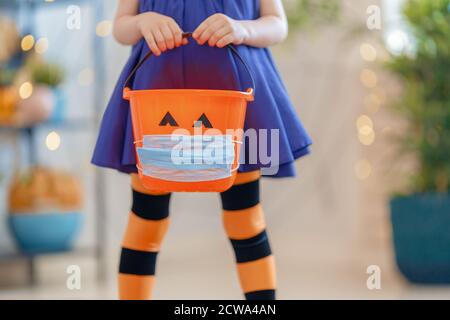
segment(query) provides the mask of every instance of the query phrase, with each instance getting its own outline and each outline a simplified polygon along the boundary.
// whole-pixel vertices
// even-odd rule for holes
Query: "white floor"
[[[392,266],[389,256],[375,255],[373,251],[368,255],[361,252],[352,254],[353,258],[349,257],[347,252],[339,250],[338,246],[312,241],[297,248],[278,247],[277,243],[284,243],[283,239],[275,234],[273,241],[274,247],[277,251],[279,287],[279,299],[450,299],[450,287],[418,287],[407,284]],[[192,240],[186,245],[168,240],[165,253],[160,256],[157,285],[155,289],[155,299],[242,299],[234,270],[232,254],[227,242],[219,237],[212,237],[211,241],[205,246],[203,239]],[[64,272],[67,264],[74,262],[63,258],[54,258],[52,263],[44,263],[39,267],[42,283],[47,283],[34,288],[6,289],[0,290],[0,299],[117,299],[114,277],[116,260],[112,258],[108,285],[97,286],[92,279],[93,263],[77,260],[86,272],[82,273],[82,288],[78,291],[71,291],[65,287],[66,276]],[[381,290],[367,290],[366,282],[367,278],[366,269],[371,260],[379,263],[381,270]],[[193,248],[202,248],[199,250],[190,250]]]
[[[352,280],[347,273],[336,274],[327,278],[315,273],[302,275],[303,282],[301,287],[294,283],[287,281],[280,286],[279,293],[279,299],[297,300],[310,299],[420,299],[450,299],[450,287],[421,287],[413,286],[403,283],[376,291],[371,291],[365,288],[359,281]],[[224,276],[215,266],[215,273],[205,276],[201,270],[170,276],[166,275],[159,278],[159,282],[156,288],[155,299],[161,300],[170,299],[185,299],[190,300],[241,299],[237,286],[230,282],[230,278],[225,272]],[[114,284],[99,286],[87,284],[79,291],[71,291],[60,286],[40,286],[36,288],[28,288],[0,291],[0,300],[18,299],[45,300],[49,299],[92,300],[116,299],[116,289]],[[284,274],[282,278],[286,280],[290,277],[295,278],[298,274]]]

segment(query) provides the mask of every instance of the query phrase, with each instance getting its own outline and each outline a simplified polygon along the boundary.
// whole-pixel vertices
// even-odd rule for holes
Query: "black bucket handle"
[[[238,51],[234,45],[231,44],[227,45],[227,46],[243,65],[245,69],[249,75],[250,78],[252,83],[252,87],[249,92],[250,92],[254,95],[255,94],[256,86],[255,80],[250,68]],[[152,55],[152,51],[150,50],[146,55],[133,69],[130,74],[127,78],[125,82],[124,89],[125,91],[129,90],[129,86],[132,79],[138,70]],[[189,38],[192,36],[192,32],[186,32],[182,34],[183,39]]]

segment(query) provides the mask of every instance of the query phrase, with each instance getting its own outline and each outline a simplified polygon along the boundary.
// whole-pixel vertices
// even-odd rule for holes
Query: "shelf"
[[[13,133],[24,134],[26,139],[30,157],[29,163],[33,164],[37,162],[35,150],[36,146],[34,136],[39,129],[54,128],[61,130],[75,130],[80,131],[97,130],[97,124],[101,118],[103,101],[105,95],[106,71],[104,58],[105,50],[103,41],[99,41],[97,34],[93,33],[89,43],[95,66],[95,73],[98,78],[95,84],[95,90],[97,94],[93,96],[94,113],[92,117],[88,116],[83,119],[66,120],[60,123],[45,122],[26,127],[20,127],[12,125],[0,125],[0,133]],[[106,247],[107,235],[105,224],[107,218],[106,203],[106,195],[104,190],[105,180],[104,172],[96,169],[94,177],[95,225],[96,229],[95,236],[95,244],[90,248],[77,248],[72,251],[43,254],[29,255],[18,252],[9,252],[0,250],[0,262],[6,260],[23,259],[29,265],[29,282],[31,286],[36,285],[37,281],[35,258],[42,256],[79,254],[90,255],[96,258],[97,266],[97,275],[98,281],[106,280],[107,258],[102,248]],[[5,11],[16,19],[23,30],[32,33],[36,26],[35,15],[37,10],[44,9],[63,9],[71,5],[86,5],[92,8],[93,14],[88,15],[93,22],[102,21],[104,17],[104,9],[107,1],[93,0],[54,0],[50,3],[43,0],[0,0],[0,11]]]
[[[41,256],[47,256],[70,255],[96,255],[97,253],[96,248],[91,248],[88,247],[84,248],[75,248],[71,250],[65,251],[50,252],[44,253],[27,254],[27,253],[7,251],[3,252],[0,251],[0,261],[12,260],[25,259],[35,258]]]
[[[73,120],[69,120],[61,122],[44,122],[35,124],[31,126],[27,126],[23,127],[11,125],[0,125],[0,132],[14,132],[27,131],[32,129],[49,128],[57,128],[61,130],[87,130],[92,129],[96,126],[91,119],[75,119]]]

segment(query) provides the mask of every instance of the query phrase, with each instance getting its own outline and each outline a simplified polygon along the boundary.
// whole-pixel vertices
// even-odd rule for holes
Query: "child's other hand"
[[[170,17],[153,12],[148,12],[139,15],[138,26],[150,49],[154,55],[159,56],[164,52],[188,43],[188,40],[181,37],[183,32],[174,19]]]
[[[199,27],[193,32],[193,38],[201,45],[205,44],[207,41],[210,46],[216,46],[222,48],[230,44],[241,45],[248,36],[248,32],[242,24],[238,21],[230,18],[222,14],[214,14],[201,23]]]

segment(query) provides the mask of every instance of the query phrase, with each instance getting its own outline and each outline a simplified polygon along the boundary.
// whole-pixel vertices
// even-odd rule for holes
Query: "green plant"
[[[35,84],[39,84],[46,85],[52,87],[56,87],[61,84],[64,79],[65,75],[63,68],[56,64],[52,64],[43,62],[39,62],[37,63],[32,63],[31,68],[31,73],[32,79]]]
[[[336,22],[339,17],[341,6],[341,2],[338,0],[284,0],[285,5],[290,25],[296,27],[314,26]]]
[[[4,68],[0,68],[0,87],[3,87],[12,85],[14,81],[16,75],[16,71],[11,69]]]
[[[405,3],[403,14],[410,26],[416,49],[411,53],[407,53],[392,57],[387,64],[388,69],[400,78],[404,88],[402,95],[396,103],[395,108],[408,120],[409,128],[402,138],[402,147],[415,155],[420,165],[414,176],[412,186],[414,192],[450,192],[450,178],[450,0],[410,0]]]

